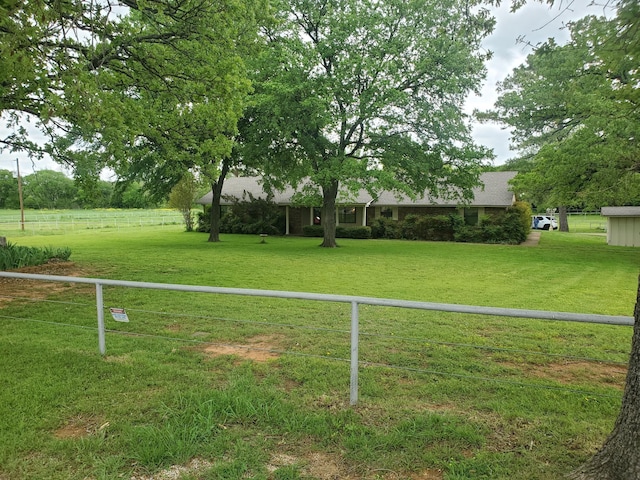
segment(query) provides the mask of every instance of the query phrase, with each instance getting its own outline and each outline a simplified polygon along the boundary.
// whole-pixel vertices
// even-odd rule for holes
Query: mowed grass
[[[360,386],[358,405],[349,407],[349,305],[105,287],[105,305],[127,308],[131,323],[117,323],[108,318],[107,355],[101,358],[97,346],[95,296],[91,287],[60,283],[38,290],[37,285],[0,281],[0,360],[2,364],[0,399],[0,478],[54,478],[64,479],[159,478],[171,466],[183,466],[182,479],[440,478],[445,479],[557,479],[593,454],[611,429],[619,408],[632,328],[365,307],[361,307]],[[85,231],[65,235],[33,235],[8,239],[21,245],[71,247],[74,265],[45,271],[127,280],[329,293],[450,303],[632,316],[640,264],[640,249],[606,246],[604,236],[544,232],[537,247],[391,241],[341,240],[339,249],[318,249],[318,239],[269,237],[263,245],[258,237],[223,235],[221,244],[208,244],[204,234],[186,234],[178,227]]]

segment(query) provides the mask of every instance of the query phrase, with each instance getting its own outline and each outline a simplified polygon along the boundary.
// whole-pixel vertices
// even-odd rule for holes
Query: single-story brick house
[[[607,218],[607,242],[609,245],[622,246],[633,246],[640,247],[640,206],[625,206],[623,207],[602,207],[601,211],[601,215]]]
[[[426,191],[424,197],[413,200],[405,196],[398,197],[392,192],[383,191],[375,198],[365,190],[361,190],[356,196],[350,196],[348,200],[339,195],[337,201],[337,224],[345,226],[370,226],[375,218],[384,217],[403,220],[407,214],[434,215],[457,213],[463,215],[468,223],[477,223],[481,216],[501,212],[513,205],[515,198],[508,183],[518,172],[508,172],[486,172],[481,175],[482,187],[478,187],[473,190],[474,197],[469,205],[463,206],[453,201],[430,197]],[[283,208],[286,218],[286,234],[301,235],[305,225],[321,224],[320,207],[305,207],[294,205],[291,199],[296,192],[290,187],[281,192],[274,192],[272,201]],[[258,177],[231,177],[226,179],[223,188],[221,206],[233,204],[232,198],[242,199],[246,191],[256,198],[267,198]],[[205,206],[211,205],[212,193],[210,192],[196,202]]]

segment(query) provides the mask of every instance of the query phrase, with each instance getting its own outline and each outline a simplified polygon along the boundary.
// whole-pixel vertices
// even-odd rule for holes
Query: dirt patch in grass
[[[274,359],[279,358],[280,355],[278,346],[282,336],[274,335],[261,335],[247,339],[246,343],[242,344],[207,344],[202,347],[202,351],[211,356],[233,355],[241,358],[258,362],[265,362]]]
[[[545,364],[546,365],[518,365],[517,367],[523,370],[526,375],[557,381],[564,384],[570,384],[583,382],[596,383],[616,388],[620,390],[624,389],[627,371],[626,365],[580,361],[568,361],[568,362]]]
[[[311,452],[298,456],[290,454],[280,453],[273,454],[267,469],[272,473],[281,468],[288,466],[299,466],[303,476],[308,476],[322,480],[356,480],[371,479],[398,480],[402,479],[421,480],[443,480],[443,472],[439,469],[428,469],[418,473],[397,472],[389,469],[374,469],[367,473],[354,473],[339,455],[320,452]]]
[[[79,415],[68,420],[67,423],[53,432],[54,437],[61,439],[76,439],[83,438],[96,433],[105,429],[109,426],[109,423],[99,418]]]
[[[187,464],[183,466],[179,465],[175,465],[152,475],[135,475],[130,478],[130,480],[177,480],[184,477],[182,475],[196,475],[198,472],[203,471],[213,466],[214,464],[206,460],[196,458],[193,459]]]
[[[0,277],[0,309],[13,301],[24,299],[33,300],[41,300],[45,299],[51,295],[65,292],[71,289],[74,289],[80,292],[94,292],[95,288],[91,285],[70,283],[68,282],[52,282],[33,280],[19,279]],[[26,267],[12,271],[14,272],[21,273],[78,277],[87,277],[89,272],[72,262],[53,261],[43,265]]]

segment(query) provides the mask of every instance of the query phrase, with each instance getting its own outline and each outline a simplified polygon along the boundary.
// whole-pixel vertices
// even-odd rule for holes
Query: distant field
[[[177,225],[182,223],[182,216],[178,211],[169,209],[99,209],[97,210],[26,210],[24,217],[24,230],[22,227],[20,211],[16,210],[0,210],[0,235],[6,235],[61,234],[81,230],[104,229],[119,229],[131,227],[139,227]]]
[[[570,214],[568,220],[570,232],[577,233],[606,233],[607,220],[599,214]]]

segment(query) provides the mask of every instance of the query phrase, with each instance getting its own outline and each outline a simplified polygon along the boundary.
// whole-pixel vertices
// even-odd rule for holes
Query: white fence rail
[[[270,290],[248,289],[129,281],[63,276],[59,276],[10,272],[0,272],[0,277],[41,281],[89,284],[95,284],[99,351],[103,356],[106,352],[105,324],[104,317],[103,286],[107,286],[230,295],[292,299],[326,302],[346,303],[351,304],[350,387],[350,404],[355,405],[358,399],[359,333],[359,305],[365,305],[436,311],[469,314],[545,320],[579,322],[614,325],[634,326],[634,318],[627,316],[615,316],[534,310],[437,303],[367,297]]]

